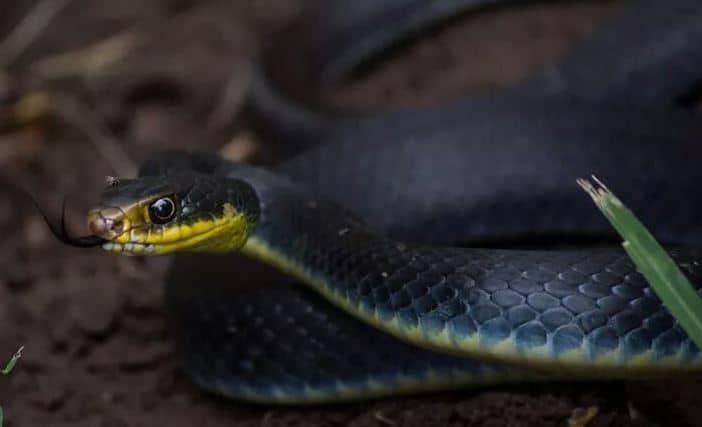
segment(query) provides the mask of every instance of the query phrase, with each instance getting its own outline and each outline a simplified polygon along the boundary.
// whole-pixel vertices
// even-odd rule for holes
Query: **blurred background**
[[[647,419],[676,419],[675,425],[698,425],[700,406],[699,387],[692,383],[647,383],[569,384],[477,391],[322,408],[288,409],[245,406],[209,396],[188,382],[178,369],[160,301],[162,281],[169,260],[108,257],[101,253],[64,247],[52,238],[36,208],[20,189],[28,189],[49,212],[58,215],[65,194],[70,228],[83,231],[84,213],[105,186],[105,176],[132,176],[141,162],[155,150],[185,148],[218,151],[227,158],[264,164],[276,160],[276,143],[256,136],[243,112],[250,66],[271,35],[296,16],[304,0],[121,0],[13,0],[0,3],[0,359],[8,358],[21,344],[26,349],[14,375],[0,379],[0,403],[6,411],[7,426],[118,426],[331,425],[379,426],[443,424],[480,426],[497,425],[564,425],[576,412],[595,406],[599,414],[591,425],[649,425]],[[456,18],[359,71],[328,95],[327,104],[365,110],[442,102],[515,82],[557,60],[572,44],[595,28],[619,3],[612,0],[550,1],[522,7],[502,8]],[[655,400],[654,414],[645,414]]]

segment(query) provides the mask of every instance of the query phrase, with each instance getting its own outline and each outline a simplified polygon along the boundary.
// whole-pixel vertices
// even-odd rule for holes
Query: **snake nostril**
[[[118,220],[113,222],[110,224],[110,231],[116,234],[120,234],[123,232],[124,228],[124,223],[122,220]]]
[[[126,223],[124,219],[124,216],[121,211],[115,208],[97,208],[90,211],[88,215],[88,226],[92,233],[95,235],[104,237],[108,239],[122,234],[126,228]]]

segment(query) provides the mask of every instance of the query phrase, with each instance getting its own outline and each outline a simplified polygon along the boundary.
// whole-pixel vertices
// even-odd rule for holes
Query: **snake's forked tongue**
[[[94,235],[78,236],[73,236],[68,232],[65,219],[66,215],[66,199],[63,200],[61,217],[59,222],[52,221],[45,212],[38,204],[34,198],[32,198],[33,201],[53,235],[60,241],[65,244],[76,247],[85,248],[90,248],[102,245],[106,240],[100,237]]]

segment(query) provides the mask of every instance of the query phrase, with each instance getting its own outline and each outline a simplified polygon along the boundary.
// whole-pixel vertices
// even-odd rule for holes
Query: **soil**
[[[291,0],[150,0],[97,1],[73,0],[67,5],[27,48],[14,58],[0,48],[0,309],[0,359],[8,358],[22,344],[26,349],[13,374],[0,378],[0,402],[6,413],[6,426],[274,426],[421,426],[428,425],[513,426],[563,426],[589,410],[597,412],[587,426],[661,425],[694,426],[702,419],[702,383],[691,380],[526,385],[311,408],[248,406],[207,395],[188,381],[177,366],[161,302],[162,281],[169,259],[121,258],[62,246],[51,237],[35,207],[19,188],[28,189],[52,214],[58,214],[63,194],[70,196],[67,211],[71,229],[82,230],[82,214],[104,188],[106,175],[126,176],[153,150],[196,146],[238,158],[263,158],[268,145],[250,132],[241,111],[249,66],[263,40],[297,13],[299,2]],[[457,19],[393,53],[343,84],[329,102],[360,108],[430,103],[517,81],[562,54],[613,9],[611,3],[590,1],[503,9]],[[21,20],[34,2],[21,0],[0,5],[0,40]]]

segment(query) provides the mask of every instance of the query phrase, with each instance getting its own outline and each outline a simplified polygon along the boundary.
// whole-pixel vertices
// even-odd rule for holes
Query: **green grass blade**
[[[593,182],[579,178],[578,183],[592,198],[597,206],[624,240],[623,246],[626,251],[652,288],[681,326],[698,347],[702,349],[702,300],[697,294],[687,278],[663,248],[634,215],[616,196],[593,176]]]
[[[15,353],[6,365],[0,372],[3,375],[7,375],[11,373],[15,366],[17,362],[22,356],[22,351],[24,350],[24,346],[21,346]],[[3,423],[4,415],[2,407],[0,407],[0,427],[2,427]]]
[[[22,356],[22,352],[24,349],[24,345],[17,350],[17,351],[12,357],[5,367],[0,372],[3,375],[7,375],[11,373],[15,366],[17,362],[21,357]]]

